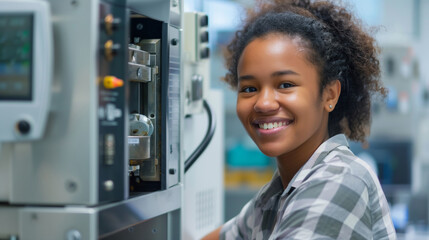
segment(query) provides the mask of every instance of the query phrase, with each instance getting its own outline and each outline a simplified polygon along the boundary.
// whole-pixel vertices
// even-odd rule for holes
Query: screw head
[[[77,183],[75,181],[69,180],[65,183],[66,186],[66,190],[72,193],[73,192],[75,192],[77,188]]]
[[[112,180],[108,180],[104,182],[104,187],[106,191],[112,191],[114,188],[114,182]]]
[[[178,44],[179,40],[177,38],[173,38],[172,40],[171,38],[171,43],[174,47],[175,46]]]

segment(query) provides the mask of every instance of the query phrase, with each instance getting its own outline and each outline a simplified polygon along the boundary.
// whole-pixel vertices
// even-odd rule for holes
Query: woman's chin
[[[259,147],[260,151],[265,155],[269,157],[276,157],[280,156],[283,152],[284,151],[280,151],[277,149],[263,148]]]

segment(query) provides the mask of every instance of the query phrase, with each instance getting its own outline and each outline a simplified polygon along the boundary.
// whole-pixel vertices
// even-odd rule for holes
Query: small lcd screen
[[[33,41],[33,14],[0,14],[0,100],[15,100],[32,101],[32,63]]]

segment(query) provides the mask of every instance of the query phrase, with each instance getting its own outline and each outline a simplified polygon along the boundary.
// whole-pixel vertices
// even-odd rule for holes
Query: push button
[[[200,22],[200,26],[203,27],[207,27],[208,25],[208,20],[209,22],[208,17],[207,15],[203,15],[202,17],[201,15]]]
[[[207,43],[209,40],[209,35],[208,31],[205,31],[201,33],[200,36],[200,41],[203,43]]]
[[[203,59],[209,58],[210,54],[210,51],[208,47],[204,47],[206,48],[201,49],[200,54],[200,58]]]
[[[20,120],[17,124],[16,126],[19,133],[23,134],[24,135],[28,134],[30,132],[31,128],[31,126],[29,122],[25,120]]]
[[[124,83],[123,80],[118,78],[114,76],[105,76],[103,80],[103,84],[106,89],[112,89],[120,87],[122,87]]]

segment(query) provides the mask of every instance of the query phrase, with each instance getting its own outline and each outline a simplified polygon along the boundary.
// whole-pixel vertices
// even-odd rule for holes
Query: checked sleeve
[[[231,239],[238,240],[250,239],[252,235],[252,230],[254,219],[253,213],[254,209],[254,199],[252,199],[244,206],[239,214],[235,217],[230,220],[226,223],[224,225],[221,230],[220,235],[220,239],[222,240],[226,239],[227,240]]]

